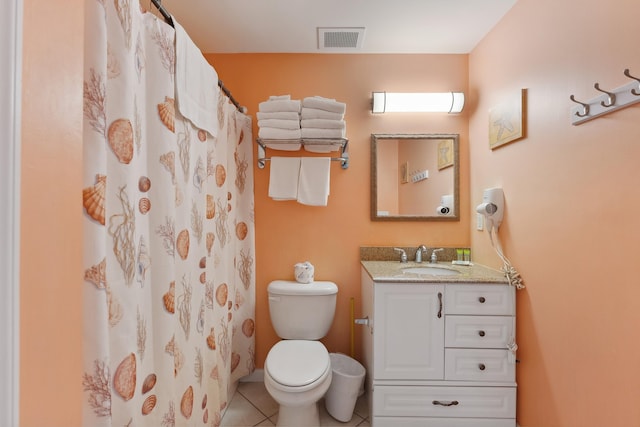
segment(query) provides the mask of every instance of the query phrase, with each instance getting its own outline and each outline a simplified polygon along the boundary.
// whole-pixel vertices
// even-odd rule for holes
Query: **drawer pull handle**
[[[443,296],[441,292],[438,292],[438,296],[439,306],[439,310],[437,314],[437,317],[440,318],[442,317],[443,303],[442,298]]]
[[[486,368],[485,364],[481,363],[478,366],[478,368],[482,371],[484,371]]]
[[[484,337],[485,336],[485,332],[484,330],[480,330],[478,333],[480,337]]]
[[[479,297],[478,300],[480,303],[484,303],[486,302],[486,298],[484,297]]]
[[[435,400],[431,402],[433,405],[448,406],[454,406],[459,404],[459,402],[457,400],[446,402]]]

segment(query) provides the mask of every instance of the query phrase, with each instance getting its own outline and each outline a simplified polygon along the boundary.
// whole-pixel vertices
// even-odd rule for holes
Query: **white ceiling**
[[[517,0],[163,0],[162,5],[187,32],[203,53],[318,53],[322,52],[367,53],[469,53],[514,4]],[[318,46],[317,27],[365,27],[361,49],[343,48],[319,51]],[[156,10],[149,0],[149,9]]]

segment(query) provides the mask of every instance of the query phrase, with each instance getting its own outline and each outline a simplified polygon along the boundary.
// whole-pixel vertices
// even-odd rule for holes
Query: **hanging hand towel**
[[[215,137],[218,133],[217,110],[219,89],[218,88],[218,76],[215,70],[206,60],[200,51],[174,17],[173,19],[175,29],[176,51],[176,72],[175,95],[177,107],[182,116],[191,121],[195,126],[208,132]]]
[[[301,159],[296,157],[271,157],[269,188],[269,196],[275,200],[296,200],[298,193],[298,184],[301,161]]]
[[[330,170],[331,158],[327,157],[304,157],[300,159],[300,170],[298,184],[297,201],[302,204],[313,206],[326,206],[330,189]]]

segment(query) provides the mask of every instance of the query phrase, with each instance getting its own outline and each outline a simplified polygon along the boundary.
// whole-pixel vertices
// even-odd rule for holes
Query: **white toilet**
[[[338,289],[335,283],[324,281],[316,281],[306,284],[291,281],[277,280],[268,285],[269,309],[272,324],[276,332],[282,339],[272,347],[267,356],[264,368],[264,383],[268,392],[279,405],[279,412],[277,426],[319,426],[319,415],[317,403],[326,393],[331,383],[332,372],[329,354],[324,345],[318,340],[326,335],[330,328],[334,317]]]

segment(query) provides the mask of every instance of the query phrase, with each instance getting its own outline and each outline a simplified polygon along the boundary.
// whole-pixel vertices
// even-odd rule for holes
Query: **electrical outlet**
[[[482,214],[478,213],[477,212],[476,223],[476,230],[481,231],[484,229],[484,217]]]

